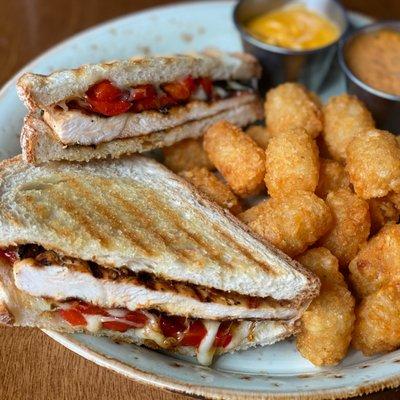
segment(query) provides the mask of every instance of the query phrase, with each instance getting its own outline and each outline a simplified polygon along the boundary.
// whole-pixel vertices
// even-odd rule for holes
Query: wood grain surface
[[[110,399],[117,400],[154,400],[189,399],[189,397],[175,394],[133,382],[96,365],[71,352],[55,342],[39,330],[0,328],[0,400],[50,400]],[[169,3],[162,0],[0,0],[0,53],[1,57],[0,86],[26,63],[51,46],[71,35],[105,20],[149,7]],[[369,14],[377,18],[400,18],[400,0],[346,0],[342,2],[350,8]],[[363,399],[392,400],[400,398],[400,391],[392,390],[362,397]]]

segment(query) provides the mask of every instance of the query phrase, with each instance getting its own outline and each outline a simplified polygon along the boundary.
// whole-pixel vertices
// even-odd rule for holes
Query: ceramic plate
[[[400,351],[368,359],[353,350],[339,367],[326,369],[316,368],[297,353],[293,342],[287,341],[269,347],[221,357],[212,368],[197,365],[193,359],[188,359],[129,345],[116,344],[104,338],[96,338],[84,335],[64,335],[48,331],[48,335],[70,349],[96,363],[120,373],[130,378],[180,392],[214,398],[246,399],[253,398],[331,398],[354,395],[394,385],[400,382]],[[200,50],[206,47],[217,47],[229,51],[240,50],[239,36],[235,31],[231,18],[233,2],[227,1],[203,2],[189,3],[154,9],[115,20],[79,34],[42,55],[23,69],[41,73],[49,73],[56,69],[77,66],[81,64],[128,57],[135,54],[170,53]],[[0,148],[2,159],[19,153],[18,136],[25,110],[16,95],[14,77],[0,92]],[[334,67],[331,75],[321,94],[323,98],[344,91],[344,82]],[[358,25],[366,22],[365,18],[352,15],[352,21]]]

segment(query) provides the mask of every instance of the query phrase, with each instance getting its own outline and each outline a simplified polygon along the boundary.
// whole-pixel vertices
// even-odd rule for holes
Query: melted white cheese
[[[207,331],[206,335],[201,342],[199,347],[197,351],[197,358],[200,364],[205,365],[211,365],[216,348],[213,346],[220,323],[219,321],[204,320],[203,323]]]
[[[101,316],[97,315],[84,315],[85,319],[86,319],[87,323],[86,329],[90,332],[95,333],[101,329],[102,325],[102,320]]]

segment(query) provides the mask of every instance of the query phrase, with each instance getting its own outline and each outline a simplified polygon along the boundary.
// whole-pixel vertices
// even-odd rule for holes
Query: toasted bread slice
[[[169,146],[183,139],[200,137],[206,129],[219,120],[226,120],[239,126],[245,126],[263,117],[262,107],[259,102],[255,100],[221,112],[206,118],[185,123],[170,129],[155,132],[140,136],[118,139],[92,146],[74,145],[66,146],[61,143],[52,130],[37,114],[32,113],[25,118],[21,134],[21,144],[24,160],[33,164],[38,164],[50,161],[64,160],[73,161],[88,161],[92,159],[111,158],[117,158],[127,154],[140,153],[158,148]]]
[[[29,110],[43,109],[72,97],[83,95],[91,85],[103,80],[109,80],[120,87],[128,87],[143,84],[160,84],[174,81],[190,74],[193,78],[208,77],[214,80],[249,80],[260,76],[261,69],[256,59],[250,55],[241,53],[225,53],[213,51],[208,52],[167,56],[141,57],[134,57],[127,60],[109,62],[98,64],[84,65],[76,69],[59,71],[47,76],[30,73],[26,73],[19,78],[17,85],[17,93]]]
[[[249,296],[268,297],[278,300],[296,300],[301,304],[308,304],[319,291],[319,282],[317,278],[271,245],[254,234],[243,224],[229,213],[207,199],[188,183],[154,160],[139,155],[112,161],[98,161],[86,164],[55,162],[35,167],[25,163],[19,157],[3,162],[0,167],[0,246],[36,243],[47,249],[75,258],[94,261],[103,266],[117,268],[125,267],[133,271],[145,271],[167,280],[186,282],[228,292],[232,291]]]

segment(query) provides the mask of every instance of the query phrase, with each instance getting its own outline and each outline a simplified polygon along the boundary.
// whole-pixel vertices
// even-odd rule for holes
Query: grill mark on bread
[[[98,240],[104,248],[109,248],[110,241],[108,237],[102,233],[100,229],[94,227],[91,219],[82,211],[81,206],[77,204],[71,199],[66,199],[64,195],[57,190],[55,186],[52,192],[52,197],[55,202],[67,213],[74,219],[79,223],[80,228],[85,230],[91,237]],[[56,231],[57,234],[65,234],[65,230],[61,227],[56,224],[52,224],[52,228]]]
[[[216,224],[213,224],[213,227],[215,230],[217,232],[226,239],[227,242],[233,247],[234,247],[242,254],[246,257],[250,259],[255,263],[258,265],[265,271],[269,274],[273,275],[277,275],[276,271],[272,268],[266,263],[261,261],[258,259],[249,251],[243,246],[235,242],[232,237],[225,232],[220,229],[219,228]]]
[[[185,226],[181,222],[181,217],[173,213],[170,213],[164,210],[164,204],[160,202],[154,194],[150,192],[147,192],[146,195],[150,202],[156,205],[158,213],[162,213],[168,221],[172,224],[188,237],[191,241],[195,243],[206,251],[207,256],[214,261],[230,269],[235,267],[229,263],[221,256],[219,252],[214,250],[201,236],[193,232],[189,232]]]
[[[116,213],[110,212],[110,209],[94,199],[96,198],[96,193],[93,192],[93,188],[74,179],[70,179],[69,185],[76,193],[84,197],[86,202],[90,205],[90,208],[97,211],[100,215],[106,219],[113,229],[122,232],[125,238],[134,245],[140,247],[143,252],[148,256],[155,256],[154,252],[148,245],[148,241],[147,243],[131,230],[127,229],[125,224]],[[102,183],[104,184],[104,179]]]
[[[110,193],[117,202],[123,208],[131,215],[135,215],[135,222],[139,224],[144,228],[149,230],[161,240],[165,247],[170,249],[180,260],[187,261],[191,262],[192,260],[186,253],[186,251],[178,248],[175,246],[175,242],[171,240],[168,236],[162,233],[148,216],[144,214],[138,209],[130,202],[124,199],[117,191],[111,190]]]

